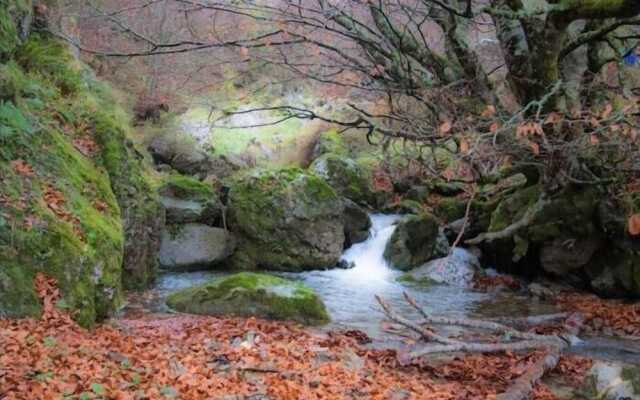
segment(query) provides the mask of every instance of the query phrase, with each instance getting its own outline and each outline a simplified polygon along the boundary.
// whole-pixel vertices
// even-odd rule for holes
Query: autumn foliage
[[[50,399],[69,398],[92,399],[159,399],[163,398],[204,399],[231,398],[223,396],[260,394],[278,399],[486,399],[501,391],[539,357],[538,353],[523,354],[479,355],[456,357],[437,363],[424,362],[407,366],[398,365],[395,350],[375,350],[364,347],[366,335],[357,332],[327,333],[313,332],[293,324],[260,320],[187,316],[150,316],[138,320],[124,319],[89,330],[81,329],[59,306],[60,295],[54,280],[39,274],[34,282],[45,309],[40,320],[0,320],[0,399]],[[559,365],[564,379],[573,379],[579,382],[588,366],[585,360],[566,357]],[[536,389],[536,400],[555,398],[543,384]]]

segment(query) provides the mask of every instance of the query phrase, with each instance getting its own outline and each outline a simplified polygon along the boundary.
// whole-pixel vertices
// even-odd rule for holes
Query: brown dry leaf
[[[532,141],[528,141],[528,144],[532,151],[535,155],[539,155],[540,153],[540,147],[538,143]]]
[[[636,236],[640,235],[640,214],[634,214],[629,217],[628,222],[628,231],[631,236]]]
[[[96,200],[95,202],[94,200],[93,206],[95,209],[101,212],[105,211],[108,207],[108,206],[105,202],[100,200]]]
[[[564,118],[564,117],[561,113],[555,112],[551,112],[547,117],[544,122],[545,125],[550,124],[555,124],[561,122]]]
[[[487,105],[487,106],[483,111],[481,114],[481,117],[487,118],[492,116],[496,113],[496,109],[495,106],[491,105]]]
[[[592,145],[596,145],[600,143],[600,141],[597,135],[595,134],[591,134],[590,137],[590,144]]]
[[[21,159],[17,159],[19,160],[14,160],[10,163],[15,172],[23,176],[27,177],[31,177],[35,175],[33,168],[25,161]]]
[[[81,138],[77,138],[72,141],[74,147],[84,155],[90,157],[97,152],[97,145],[94,140],[89,137],[85,137]]]
[[[500,124],[498,122],[494,122],[490,125],[489,130],[492,133],[494,133],[500,128]]]
[[[442,136],[443,136],[447,134],[451,131],[452,127],[452,125],[450,121],[445,121],[439,126],[438,131],[438,133]]]
[[[608,119],[611,114],[613,110],[613,106],[609,103],[607,103],[601,115],[601,119]]]
[[[460,150],[462,154],[466,154],[469,152],[470,148],[470,146],[468,142],[464,139],[463,138],[460,142]]]

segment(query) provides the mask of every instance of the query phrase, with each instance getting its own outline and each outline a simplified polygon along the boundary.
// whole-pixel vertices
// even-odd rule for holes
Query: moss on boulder
[[[200,181],[194,178],[177,174],[173,174],[166,178],[158,191],[160,195],[160,200],[166,211],[166,215],[167,223],[177,224],[197,222],[213,226],[222,226],[222,214],[223,206],[217,194],[213,189],[212,185]]]
[[[322,300],[311,289],[300,283],[270,275],[244,272],[211,281],[202,285],[185,289],[169,296],[166,302],[170,307],[181,312],[210,315],[229,315],[245,317],[255,316],[261,318],[281,320],[291,320],[310,325],[324,324],[330,320]]]
[[[329,185],[318,177],[297,168],[287,168],[276,170],[257,170],[241,177],[231,184],[229,195],[229,227],[238,239],[238,247],[233,258],[235,268],[250,269],[258,267],[277,270],[299,271],[309,269],[320,269],[335,266],[339,260],[345,240],[342,221],[343,209],[342,201]]]
[[[360,167],[355,161],[335,153],[327,153],[316,159],[309,168],[314,173],[323,179],[341,195],[361,205],[372,205],[374,201],[370,177],[365,170]]]
[[[384,254],[384,258],[394,267],[401,270],[409,270],[417,267],[432,259],[440,257],[446,256],[448,251],[448,244],[445,238],[441,232],[436,218],[430,214],[424,213],[418,215],[408,215],[398,222],[397,226],[385,248]]]
[[[348,157],[349,153],[349,147],[345,144],[343,139],[336,129],[331,129],[320,133],[314,147],[312,156],[314,159],[328,153],[334,154],[345,157]]]

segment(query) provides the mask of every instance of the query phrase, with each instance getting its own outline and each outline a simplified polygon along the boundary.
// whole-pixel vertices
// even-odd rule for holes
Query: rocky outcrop
[[[238,249],[234,255],[234,267],[244,269],[261,268],[277,270],[296,271],[312,269],[322,269],[335,266],[338,262],[342,252],[345,239],[342,219],[344,206],[340,198],[327,183],[318,177],[296,168],[289,168],[278,170],[257,170],[236,180],[230,187],[228,208],[230,229],[238,238]]]
[[[184,225],[170,226],[164,231],[158,257],[161,268],[176,271],[188,271],[208,268],[220,263],[229,257],[235,249],[235,240],[228,232],[223,229],[200,224],[186,224]]]
[[[439,227],[438,221],[430,214],[425,213],[418,215],[408,215],[398,222],[397,226],[385,248],[384,257],[393,267],[402,270],[409,270],[415,268],[432,259],[447,255],[449,248],[447,240],[444,236]]]
[[[375,201],[371,186],[371,179],[366,172],[354,160],[332,153],[327,153],[316,159],[308,169],[323,179],[339,194],[361,205],[373,205]]]
[[[501,232],[521,220],[525,215],[538,207],[530,221],[504,237],[483,243],[488,263],[508,272],[532,275],[543,273],[550,274],[580,286],[590,287],[599,294],[611,297],[640,297],[640,239],[628,234],[626,224],[628,210],[636,206],[616,204],[592,188],[571,187],[540,203],[540,186],[531,186],[504,197],[492,213],[488,232]]]
[[[169,296],[166,303],[175,310],[188,313],[210,315],[226,315],[246,317],[256,317],[280,320],[291,320],[310,325],[316,325],[328,322],[329,317],[322,301],[312,290],[302,284],[271,275],[252,273],[239,273],[198,286],[185,289]]]
[[[344,211],[343,220],[345,240],[344,247],[346,248],[351,246],[351,245],[365,241],[369,236],[369,230],[372,224],[367,211],[350,200],[344,198]]]

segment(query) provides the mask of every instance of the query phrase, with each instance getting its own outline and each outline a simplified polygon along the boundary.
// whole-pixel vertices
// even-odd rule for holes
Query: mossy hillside
[[[65,46],[42,36],[32,35],[28,41],[15,50],[14,58],[0,67],[0,225],[0,313],[13,316],[36,315],[40,309],[33,290],[32,280],[37,272],[43,272],[57,278],[63,297],[63,304],[74,311],[76,319],[83,325],[89,325],[97,319],[104,318],[117,308],[121,301],[121,277],[124,241],[122,218],[118,198],[114,193],[114,181],[103,159],[102,146],[82,148],[82,143],[98,142],[99,132],[97,120],[116,107],[103,97],[90,73],[69,55]]]
[[[300,283],[270,275],[244,272],[218,279],[202,285],[185,289],[169,296],[166,302],[169,306],[179,311],[198,314],[215,315],[232,315],[245,317],[254,316],[265,318],[281,320],[292,320],[305,324],[316,325],[328,322],[329,317],[322,301],[311,289]]]
[[[298,270],[330,267],[338,261],[344,241],[342,218],[343,205],[340,199],[330,186],[323,180],[298,168],[257,170],[243,175],[230,184],[229,201],[229,226],[239,239],[239,245],[234,258],[234,263],[237,268],[254,268],[259,266],[263,268],[285,270]]]
[[[95,162],[103,167],[109,175],[111,187],[123,212],[122,216],[125,233],[124,284],[127,289],[144,289],[154,280],[157,263],[155,255],[159,245],[161,228],[164,224],[163,211],[157,195],[150,184],[143,157],[136,149],[130,139],[130,115],[124,111],[108,85],[90,77],[86,79],[87,87],[76,99],[80,104],[76,112],[79,118],[87,124],[91,132],[91,136],[100,149],[95,158]]]
[[[0,265],[8,267],[7,279],[11,279],[0,301],[0,308],[9,314],[20,314],[20,310],[12,311],[13,298],[34,298],[31,282],[36,273],[42,271],[57,278],[67,304],[72,308],[80,311],[77,317],[78,321],[86,325],[98,318],[104,317],[116,308],[120,300],[120,287],[123,238],[119,207],[110,189],[109,176],[98,169],[72,147],[62,133],[54,130],[49,126],[46,131],[35,131],[28,141],[17,140],[14,144],[3,148],[0,165],[1,177],[0,190],[6,197],[2,207],[4,223],[0,230]],[[57,216],[45,200],[45,192],[53,190],[59,192],[64,200],[63,208],[68,217]],[[9,161],[23,160],[33,168],[33,176],[25,176],[18,172]],[[39,122],[46,122],[46,115],[39,115]],[[32,306],[22,310],[35,311],[39,306]],[[11,153],[13,160],[3,158],[7,153]],[[17,265],[23,270],[18,274],[14,271]],[[17,131],[17,136],[26,133]],[[8,304],[3,304],[7,298]]]
[[[4,0],[0,6],[0,60],[11,54],[21,43],[26,33],[27,27],[22,25],[30,18],[32,8],[32,4],[30,0]]]

